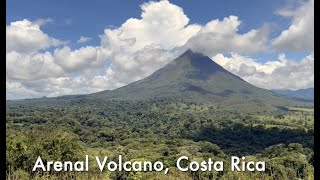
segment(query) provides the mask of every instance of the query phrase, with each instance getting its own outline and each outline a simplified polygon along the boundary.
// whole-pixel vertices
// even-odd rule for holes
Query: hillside
[[[314,100],[314,88],[308,88],[306,89],[290,90],[271,90],[273,91],[279,94],[280,94],[292,97],[300,98],[308,100]]]
[[[90,95],[92,97],[102,99],[131,100],[129,99],[142,100],[156,98],[172,98],[195,103],[214,104],[219,108],[246,111],[248,110],[253,111],[273,110],[283,106],[293,106],[306,104],[303,102],[297,101],[292,98],[280,95],[271,91],[259,88],[252,85],[235,75],[229,72],[213,61],[208,57],[199,53],[195,53],[189,50],[149,76],[141,80],[112,91],[104,91]]]

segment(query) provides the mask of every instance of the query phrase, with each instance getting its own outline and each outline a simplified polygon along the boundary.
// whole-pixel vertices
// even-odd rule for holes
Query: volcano
[[[168,98],[202,104],[212,104],[225,109],[241,110],[256,109],[264,110],[265,109],[276,109],[280,107],[300,105],[303,103],[295,99],[287,97],[265,89],[259,88],[249,83],[237,76],[229,72],[205,55],[188,50],[180,56],[172,61],[149,76],[143,79],[117,89],[110,91],[104,91],[88,95],[92,98],[120,100],[141,100],[163,98]]]
[[[264,112],[276,110],[287,110],[287,107],[300,106],[312,106],[313,102],[305,101],[307,100],[282,95],[272,91],[256,87],[237,76],[229,72],[205,55],[188,50],[181,55],[164,66],[149,76],[145,78],[114,90],[108,90],[86,95],[73,95],[48,98],[41,98],[22,100],[7,101],[7,104],[22,104],[43,106],[70,105],[76,104],[77,106],[88,105],[99,106],[99,104],[103,104],[114,101],[148,101],[159,102],[164,100],[170,102],[180,102],[209,105],[217,109],[244,112]]]

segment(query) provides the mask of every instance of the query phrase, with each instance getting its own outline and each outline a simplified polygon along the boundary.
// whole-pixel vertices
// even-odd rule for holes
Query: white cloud
[[[6,55],[6,78],[10,80],[22,81],[27,80],[33,80],[46,78],[51,77],[59,77],[59,76],[63,75],[63,70],[59,65],[55,64],[53,56],[48,52],[43,53],[23,54],[13,51],[12,52],[8,52]]]
[[[226,17],[221,21],[217,19],[209,22],[204,26],[202,27],[200,31],[187,42],[186,47],[194,50],[200,52],[204,53],[208,55],[212,55],[217,53],[221,53],[236,52],[248,54],[264,51],[267,49],[266,44],[268,37],[269,27],[266,25],[259,29],[253,29],[248,32],[243,34],[239,34],[238,32],[241,21],[239,21],[237,16],[230,16]]]
[[[93,38],[81,36],[79,40],[77,40],[77,43],[84,43],[89,41]]]
[[[109,74],[109,79],[112,79],[112,82],[123,85],[143,78],[155,71],[165,64],[174,57],[174,53],[169,52],[170,49],[181,46],[187,42],[187,40],[197,33],[201,27],[195,24],[189,25],[189,18],[186,16],[181,8],[165,0],[158,2],[151,2],[141,5],[142,12],[141,19],[131,18],[126,21],[118,28],[108,28],[104,30],[104,34],[100,36],[101,38],[101,48],[106,49],[111,53],[109,59],[113,60],[109,68],[113,73],[112,78]]]
[[[21,21],[11,22],[9,26],[6,26],[6,50],[7,52],[14,51],[21,53],[27,53],[34,52],[41,49],[45,49],[50,47],[53,46],[57,46],[63,44],[63,42],[54,38],[50,37],[40,29],[41,28],[39,27],[49,20],[37,20],[36,22],[32,22],[26,19],[25,19]]]
[[[165,49],[170,49],[174,47],[181,46],[191,37],[199,31],[200,27],[199,25],[188,25],[189,19],[183,12],[182,8],[170,3],[169,1],[163,0],[165,1],[144,3],[141,7],[142,10],[141,19],[131,18],[125,22],[117,29],[106,29],[105,33],[102,37],[103,44],[110,48],[118,47],[124,45],[130,46],[132,51],[136,51],[148,45],[154,45],[159,46]]]
[[[267,50],[269,28],[267,25],[244,33],[240,33],[241,22],[237,16],[229,16],[222,20],[216,19],[210,21],[204,25],[190,24],[189,19],[182,9],[166,0],[161,1],[145,3],[141,5],[142,12],[140,18],[131,18],[127,20],[119,27],[108,27],[100,37],[101,44],[96,46],[86,46],[76,49],[72,49],[63,42],[51,37],[41,30],[41,26],[51,20],[45,20],[33,22],[26,20],[12,22],[7,28],[7,98],[50,96],[91,93],[103,90],[118,88],[132,82],[143,78],[149,75],[189,48],[213,56],[216,61],[230,71],[261,87],[291,88],[308,87],[314,79],[304,80],[303,76],[311,77],[311,72],[308,74],[301,71],[293,72],[295,76],[287,73],[286,68],[293,69],[300,65],[310,69],[313,60],[305,60],[305,63],[292,64],[291,60],[287,60],[283,54],[278,60],[260,64],[249,57],[238,54],[251,54]],[[272,83],[272,80],[282,81],[286,75],[292,79],[299,73],[294,81],[288,81],[281,83]],[[81,36],[77,43],[83,43],[91,39]],[[41,52],[50,47],[55,47],[53,52]],[[222,54],[232,52],[232,57],[226,57]],[[62,44],[66,45],[63,47],[56,47]]]
[[[59,65],[67,72],[75,72],[83,70],[94,70],[94,68],[103,68],[107,62],[110,53],[108,50],[100,48],[101,47],[94,47],[90,46],[82,47],[73,51],[67,46],[64,47],[60,49],[55,49],[54,54],[55,62]]]
[[[139,80],[149,75],[166,64],[176,56],[176,54],[168,52],[169,51],[165,50],[151,46],[148,46],[134,53],[125,55],[123,54],[118,54],[113,56],[113,60],[111,66],[108,68],[113,72],[111,78],[115,81],[122,84],[127,84],[131,82]]]
[[[25,87],[19,82],[14,82],[6,81],[6,90],[7,88],[6,95],[6,99],[21,99],[35,97],[39,97],[40,94],[37,92],[31,90]]]
[[[33,22],[32,23],[39,26],[40,27],[49,23],[53,22],[54,21],[50,18],[45,18],[47,19],[38,19]]]
[[[73,77],[71,76],[63,76],[55,78],[53,77],[43,79],[31,80],[27,80],[20,82],[18,82],[7,80],[6,84],[7,92],[7,99],[32,98],[45,96],[49,97],[65,95],[72,94],[85,94],[92,93],[108,89],[114,89],[115,87],[119,87],[125,85],[125,84],[118,83],[109,78],[110,72],[105,75],[89,76],[82,75]]]
[[[283,9],[278,12],[279,15],[292,17],[292,23],[288,29],[281,32],[281,34],[273,40],[272,44],[277,48],[281,50],[298,51],[313,51],[314,47],[314,0],[309,0],[303,4],[298,8],[294,10],[287,9]]]
[[[310,54],[298,62],[291,60],[286,59],[285,54],[280,54],[277,60],[269,61],[264,63],[258,62],[256,60],[246,56],[242,56],[236,53],[232,53],[230,58],[220,54],[212,57],[213,60],[226,69],[231,72],[239,76],[250,83],[259,87],[269,89],[300,89],[309,87],[313,87],[314,83],[314,55]]]

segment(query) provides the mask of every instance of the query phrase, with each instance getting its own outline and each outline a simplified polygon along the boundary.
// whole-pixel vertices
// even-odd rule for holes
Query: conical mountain
[[[297,105],[302,103],[268,90],[262,89],[250,84],[239,77],[229,72],[206,56],[202,54],[193,52],[189,50],[149,76],[143,79],[112,91],[104,91],[90,95],[94,97],[112,99],[128,100],[132,99],[137,100],[142,100],[158,98],[170,98],[197,103],[212,104],[225,109],[235,109],[239,110],[244,109],[250,109],[250,108],[263,110],[263,108],[270,109],[270,108],[275,109],[279,107]]]

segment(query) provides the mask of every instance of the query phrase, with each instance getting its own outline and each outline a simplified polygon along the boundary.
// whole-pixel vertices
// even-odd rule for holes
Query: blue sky
[[[148,2],[150,10],[146,10],[146,14],[152,14],[159,1],[119,0],[108,1],[98,0],[85,1],[73,0],[64,1],[60,0],[51,1],[35,0],[24,1],[20,0],[9,0],[7,4],[7,15],[6,19],[7,29],[11,27],[10,23],[21,22],[25,19],[39,29],[41,34],[48,38],[47,44],[28,52],[20,49],[28,43],[27,39],[21,39],[20,33],[13,28],[9,29],[14,32],[13,37],[7,35],[7,62],[13,58],[13,52],[18,53],[26,62],[39,63],[33,60],[38,55],[49,53],[52,63],[62,67],[56,67],[54,76],[46,76],[47,80],[54,78],[88,78],[87,80],[97,79],[98,75],[103,76],[117,86],[105,86],[101,89],[112,89],[121,86],[150,74],[149,70],[144,74],[135,74],[136,78],[129,80],[113,80],[107,72],[115,71],[116,76],[120,78],[124,73],[120,67],[109,68],[120,62],[120,50],[114,49],[118,45],[112,44],[106,48],[101,42],[106,39],[110,41],[111,35],[106,35],[104,30],[111,29],[114,33],[118,30],[123,31],[140,25],[147,26],[148,22],[133,24],[127,27],[122,27],[123,23],[132,18],[140,21],[142,10],[140,6]],[[267,0],[263,1],[241,0],[227,0],[223,1],[213,0],[171,0],[163,6],[164,12],[173,13],[172,17],[177,16],[177,21],[184,22],[184,16],[190,20],[183,26],[183,22],[180,28],[184,28],[189,32],[187,26],[195,25],[194,35],[194,40],[190,40],[191,36],[185,39],[186,43],[180,44],[179,47],[201,48],[195,46],[201,37],[195,32],[206,27],[212,32],[217,33],[212,27],[223,27],[223,24],[240,23],[237,27],[229,30],[236,37],[228,43],[238,44],[245,44],[230,48],[222,47],[215,47],[204,50],[212,59],[218,54],[224,54],[223,58],[219,56],[219,62],[230,60],[225,65],[230,68],[236,66],[230,62],[240,63],[231,60],[235,53],[261,64],[256,64],[246,61],[259,72],[265,70],[264,74],[270,71],[263,69],[268,61],[280,61],[279,56],[285,55],[285,59],[291,62],[299,63],[309,55],[313,56],[313,45],[305,44],[302,33],[310,34],[313,23],[310,19],[314,16],[309,12],[313,5],[313,0]],[[44,77],[38,78],[32,77],[29,72],[16,72],[13,67],[12,74],[20,74],[7,80],[7,91],[11,87],[20,88],[20,90],[12,90],[11,97],[31,97],[41,95],[55,95],[92,92],[98,89],[92,90],[84,89],[77,92],[67,89],[60,93],[50,92],[46,90],[36,90],[36,81],[43,81]],[[170,43],[161,42],[157,39],[149,39],[143,42],[139,42],[140,32],[128,33],[128,38],[136,38],[135,47],[122,54],[123,58],[130,54],[137,53],[149,44],[158,44],[162,50],[168,50]],[[93,49],[98,49],[101,57],[101,50],[112,55],[106,55],[104,60],[95,60],[103,63],[98,66],[108,69],[85,66],[81,69],[79,63],[86,64],[71,59],[73,57],[82,55],[83,61],[94,61],[88,53],[92,53]],[[70,53],[65,55],[71,60],[67,65],[59,61],[57,52]],[[288,32],[288,36],[281,36],[282,32],[290,29],[293,25],[299,25],[298,32]],[[259,33],[252,32],[257,37],[243,38],[242,36],[256,30],[262,33],[266,30],[268,35],[259,35]],[[285,85],[278,88],[298,89],[296,88],[310,86],[310,82],[304,85]],[[209,27],[209,22],[219,19],[220,25]],[[35,25],[39,19],[51,19],[49,21],[40,25]],[[45,69],[43,64],[48,64],[48,60],[41,59],[41,70]],[[90,38],[82,43],[77,43],[81,36]],[[257,76],[246,78],[249,82],[255,84],[254,80]],[[22,43],[15,45],[11,41],[8,45],[10,38]],[[153,21],[166,22],[155,16]],[[184,42],[184,41],[172,42],[170,46]],[[53,39],[60,41],[55,43],[48,43]],[[228,69],[232,72],[237,74],[238,70]],[[209,46],[216,46],[211,42],[207,42]],[[85,72],[92,76],[80,75]],[[136,60],[126,60],[137,64]],[[22,78],[22,76],[30,75],[30,78]],[[297,46],[292,45],[291,41],[297,43]],[[11,69],[7,64],[7,72]],[[93,70],[100,73],[92,74]],[[232,15],[238,18],[228,18]],[[257,87],[262,83],[256,82]],[[19,51],[13,47],[20,47]],[[150,71],[157,70],[152,67]],[[279,42],[274,42],[277,37]],[[308,35],[309,40],[313,38]],[[62,49],[66,47],[70,50]],[[31,33],[27,30],[26,34]],[[123,67],[129,66],[122,64]],[[62,89],[57,88],[58,92]],[[163,18],[172,18],[168,16]]]
[[[11,0],[7,2],[7,12],[6,23],[8,23],[26,18],[31,20],[51,18],[54,21],[43,27],[44,31],[56,38],[75,41],[81,36],[86,36],[93,37],[96,44],[100,43],[98,35],[102,34],[105,28],[114,26],[118,27],[128,19],[132,17],[139,18],[141,13],[140,4],[149,1],[133,0],[120,0],[114,1],[93,0],[89,1],[69,0],[68,1],[60,0],[51,1],[35,0],[26,1],[20,0]],[[251,29],[259,27],[266,23],[275,23],[277,27],[274,30],[271,35],[275,36],[284,28],[290,26],[290,19],[276,15],[275,12],[282,7],[286,5],[286,0],[255,1],[249,0],[224,0],[223,3],[218,0],[202,0],[200,4],[198,0],[172,0],[171,2],[183,8],[184,12],[188,15],[191,23],[204,24],[213,19],[221,19],[230,15],[237,15],[243,22],[239,32],[245,32]]]

